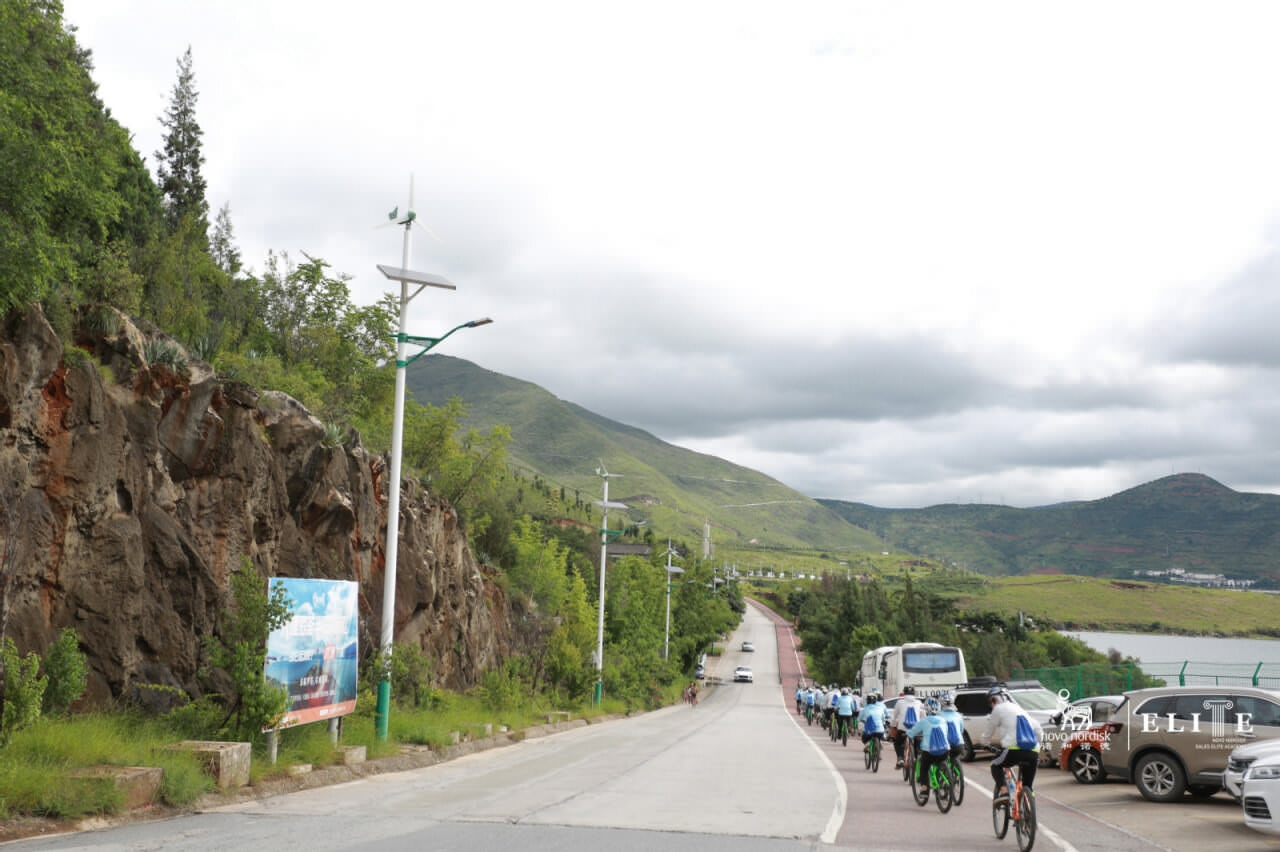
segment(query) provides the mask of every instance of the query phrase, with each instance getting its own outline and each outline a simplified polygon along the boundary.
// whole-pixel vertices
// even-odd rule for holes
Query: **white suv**
[[[972,761],[977,751],[999,752],[999,748],[981,743],[991,709],[987,692],[995,685],[1003,686],[1016,703],[1043,728],[1049,725],[1050,719],[1063,710],[1067,703],[1058,693],[1054,693],[1035,680],[998,683],[993,681],[980,685],[967,685],[954,692],[955,707],[964,717],[965,760]]]

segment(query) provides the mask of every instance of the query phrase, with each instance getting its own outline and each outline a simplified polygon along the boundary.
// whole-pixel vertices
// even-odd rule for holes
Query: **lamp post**
[[[602,460],[596,472],[603,480],[603,499],[595,503],[602,508],[601,535],[601,562],[600,566],[596,663],[598,677],[594,692],[594,703],[597,707],[602,703],[603,687],[603,647],[607,545],[610,534],[619,535],[620,531],[612,531],[608,529],[607,517],[609,508],[625,509],[629,507],[625,504],[608,500],[609,478],[618,474],[609,474]]]
[[[670,603],[672,579],[671,575],[677,573],[684,574],[684,569],[671,565],[671,557],[674,552],[669,539],[667,548],[666,583],[666,616],[664,640],[664,660],[669,659],[670,610]]]
[[[413,337],[406,333],[408,303],[428,286],[452,290],[457,288],[442,276],[408,269],[412,225],[415,215],[411,209],[400,223],[405,229],[401,267],[394,267],[378,264],[378,268],[388,279],[400,282],[399,320],[396,353],[396,372],[387,527],[386,533],[381,645],[383,670],[379,685],[375,714],[376,735],[381,742],[387,740],[391,689],[389,664],[394,632],[394,613],[398,542],[400,488],[406,371],[408,364],[461,328],[473,327],[493,322],[487,318],[461,324],[438,338]],[[406,361],[406,345],[411,342],[425,347]],[[413,293],[408,292],[411,284],[417,286]]]

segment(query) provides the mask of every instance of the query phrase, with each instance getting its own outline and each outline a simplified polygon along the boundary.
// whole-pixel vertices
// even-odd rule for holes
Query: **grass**
[[[160,804],[178,808],[187,807],[215,788],[196,757],[172,746],[184,738],[160,719],[143,718],[135,714],[101,712],[58,718],[47,717],[14,733],[10,741],[0,749],[0,819],[29,816],[71,820],[119,812],[123,806],[120,794],[109,778],[76,776],[75,771],[100,766],[159,766],[164,770],[159,796]],[[369,760],[396,754],[406,745],[425,745],[437,750],[451,745],[453,731],[474,737],[482,736],[486,724],[496,733],[504,726],[518,739],[528,727],[546,723],[548,712],[568,710],[573,718],[591,718],[627,712],[625,702],[606,698],[602,706],[552,704],[546,700],[523,700],[513,707],[497,707],[479,695],[434,693],[429,709],[392,705],[386,741],[378,739],[373,713],[374,698],[362,696],[359,711],[343,718],[341,743],[331,742],[327,724],[302,725],[280,731],[275,766],[266,759],[265,742],[256,742],[249,775],[251,784],[289,775],[290,768],[304,763],[318,769],[342,762],[342,746],[364,746]],[[665,703],[677,702],[682,684],[672,684],[661,696]]]

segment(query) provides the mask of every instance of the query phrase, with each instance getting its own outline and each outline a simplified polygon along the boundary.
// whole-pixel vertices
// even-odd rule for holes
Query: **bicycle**
[[[945,768],[950,777],[952,798],[954,805],[958,806],[962,804],[965,790],[965,782],[963,770],[960,762],[954,754],[948,754],[944,761]]]
[[[902,773],[904,782],[911,783],[915,775],[915,766],[917,758],[915,752],[915,746],[913,738],[905,736],[904,756],[902,768]]]
[[[833,741],[840,741],[843,747],[847,747],[850,725],[853,716],[844,716],[837,714],[836,719],[836,723],[832,726],[835,732],[833,735]]]
[[[944,762],[931,765],[929,770],[928,787],[922,787],[918,778],[919,760],[914,763],[916,768],[911,786],[913,796],[917,804],[923,807],[927,804],[931,791],[934,795],[938,810],[942,813],[947,813],[953,805],[952,780]]]
[[[808,703],[806,704],[805,715],[807,723],[810,727],[813,723],[814,711],[814,705]]]
[[[1001,839],[1006,835],[1010,821],[1013,821],[1020,852],[1030,852],[1035,840],[1037,826],[1034,799],[1027,790],[1023,788],[1020,769],[1016,767],[1004,767],[1005,786],[1008,798],[993,799],[992,808],[993,827],[997,838]]]
[[[864,760],[865,768],[870,769],[873,773],[877,773],[880,764],[882,737],[881,735],[871,735],[864,751]]]

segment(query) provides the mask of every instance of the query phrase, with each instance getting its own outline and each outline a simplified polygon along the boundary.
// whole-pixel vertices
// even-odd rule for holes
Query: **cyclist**
[[[798,715],[803,715],[803,710],[804,696],[806,691],[802,680],[798,680],[795,694],[796,710]]]
[[[988,699],[992,708],[982,738],[982,742],[1000,746],[1002,750],[991,762],[991,773],[995,786],[994,796],[997,801],[1008,798],[1004,780],[1004,767],[1016,765],[1020,766],[1022,786],[1031,794],[1039,759],[1038,749],[1043,734],[1039,724],[1018,705],[1004,687],[997,685],[988,690]]]
[[[927,795],[930,789],[929,774],[932,766],[942,763],[949,753],[951,748],[948,736],[947,722],[939,716],[940,707],[937,698],[930,697],[925,701],[926,714],[907,730],[906,735],[916,740],[919,759],[917,764],[916,777],[923,793]]]
[[[816,685],[812,685],[806,690],[804,700],[806,709],[805,712],[806,718],[810,718],[815,708],[818,693]]]
[[[950,692],[944,692],[940,699],[940,711],[938,715],[947,723],[948,731],[948,740],[951,746],[951,756],[957,760],[961,760],[966,750],[964,744],[964,717],[955,709],[954,698]]]
[[[850,688],[844,686],[837,697],[836,710],[837,719],[838,723],[845,725],[847,730],[852,730],[853,718],[857,709],[856,697],[852,695]]]
[[[886,709],[877,693],[873,692],[867,696],[866,704],[859,712],[856,722],[862,729],[862,740],[864,744],[864,751],[868,750],[870,741],[874,739],[884,740],[886,723]]]
[[[904,689],[893,710],[893,714],[890,721],[890,726],[897,761],[896,768],[902,768],[905,758],[906,731],[914,725],[924,713],[923,705],[915,695],[914,686],[908,685]]]
[[[838,687],[834,684],[829,687],[823,697],[823,710],[824,716],[823,723],[823,727],[829,729],[831,722],[836,711],[836,706],[840,692]]]

